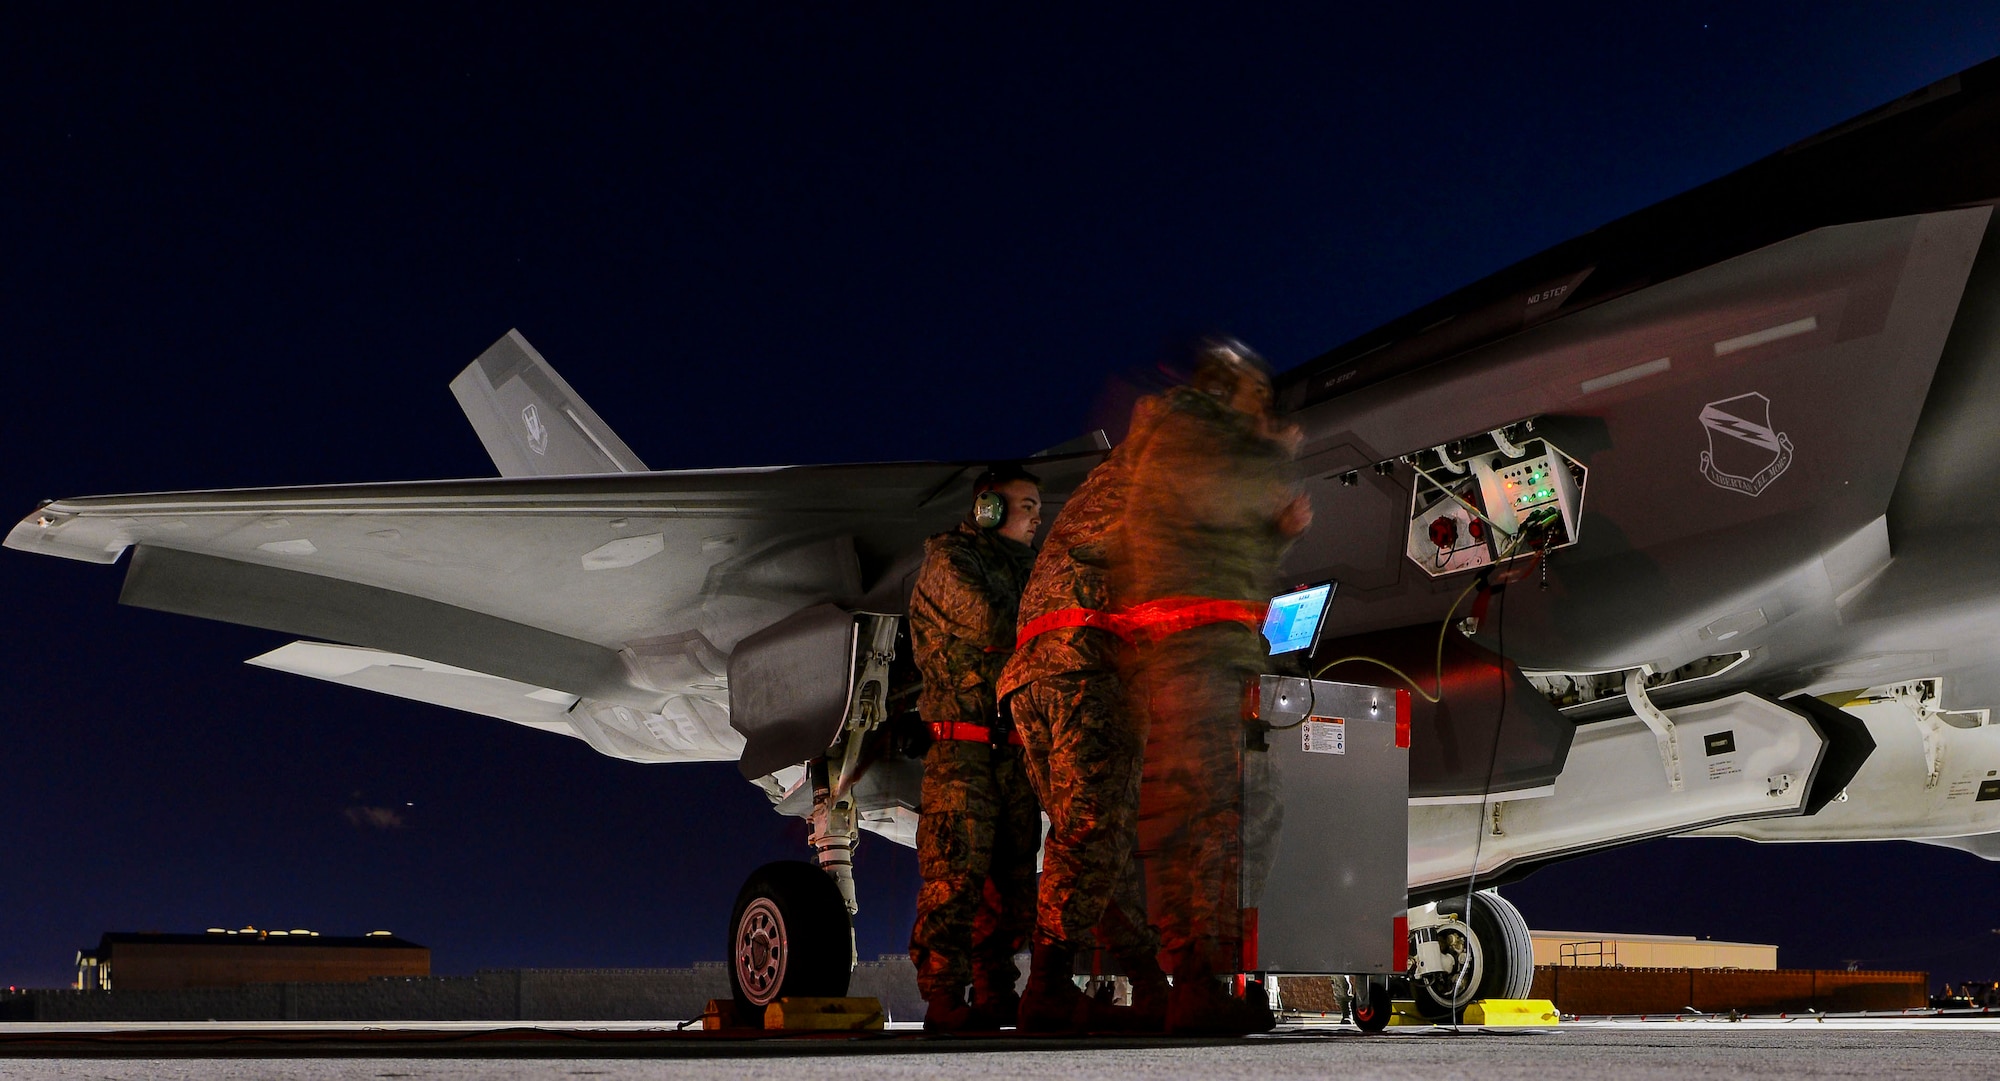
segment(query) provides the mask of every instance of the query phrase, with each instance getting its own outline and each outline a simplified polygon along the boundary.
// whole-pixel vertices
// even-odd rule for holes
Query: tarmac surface
[[[1066,1079],[1120,1081],[1191,1077],[1272,1081],[1305,1078],[1513,1081],[1645,1078],[1901,1078],[1980,1077],[2000,1073],[2000,1018],[1872,1018],[1570,1022],[1556,1028],[1494,1030],[1410,1028],[1367,1037],[1348,1027],[1306,1025],[1247,1040],[1207,1041],[928,1037],[908,1029],[865,1036],[816,1036],[738,1040],[662,1030],[658,1025],[574,1023],[517,1027],[489,1025],[319,1026],[297,1023],[120,1026],[0,1024],[0,1078],[176,1081],[217,1078],[359,1081],[363,1079],[691,1078],[828,1079]]]

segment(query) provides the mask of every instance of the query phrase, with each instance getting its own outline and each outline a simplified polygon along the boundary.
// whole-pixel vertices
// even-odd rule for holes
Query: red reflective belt
[[[932,722],[930,726],[934,738],[941,741],[948,740],[964,741],[991,744],[993,742],[991,729],[987,726],[974,724],[967,722]],[[1009,730],[1007,742],[1017,746],[1023,745],[1022,740],[1017,730]]]
[[[1130,638],[1118,614],[1085,608],[1068,608],[1047,613],[1032,620],[1021,628],[1017,636],[1016,650],[1025,647],[1029,641],[1041,634],[1053,630],[1076,627],[1093,627],[1107,631],[1122,638]]]
[[[1127,641],[1155,640],[1198,627],[1223,622],[1242,622],[1254,628],[1261,627],[1267,608],[1266,604],[1193,597],[1171,597],[1147,602],[1114,612],[1079,608],[1062,609],[1039,616],[1021,628],[1017,636],[1016,649],[1023,648],[1034,637],[1052,630],[1073,627],[1092,627],[1108,631]]]
[[[1238,622],[1260,629],[1265,617],[1267,604],[1240,601],[1177,597],[1146,602],[1124,610],[1120,613],[1135,638],[1156,640],[1198,627],[1222,622]]]

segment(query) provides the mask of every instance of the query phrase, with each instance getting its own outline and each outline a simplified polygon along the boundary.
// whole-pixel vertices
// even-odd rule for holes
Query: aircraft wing
[[[901,557],[958,517],[979,464],[899,463],[178,492],[58,500],[40,507],[7,534],[6,547],[102,564],[130,551],[123,603],[287,632],[318,641],[276,651],[258,663],[497,716],[540,727],[566,722],[606,753],[644,760],[733,759],[742,742],[727,724],[726,657],[739,639],[806,605],[827,601],[900,609]],[[1036,459],[1051,492],[1067,491],[1100,456],[1092,452]],[[365,656],[318,642],[377,651]],[[495,706],[510,695],[535,703]]]

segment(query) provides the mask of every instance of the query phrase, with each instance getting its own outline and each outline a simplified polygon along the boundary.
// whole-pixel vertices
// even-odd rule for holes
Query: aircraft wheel
[[[1517,908],[1494,891],[1482,891],[1474,894],[1474,929],[1498,946],[1488,949],[1490,976],[1479,998],[1524,999],[1531,995],[1534,979],[1533,948],[1531,934],[1525,919]],[[1491,920],[1495,934],[1482,930],[1482,908],[1486,920]]]
[[[1532,989],[1533,971],[1532,943],[1527,926],[1517,908],[1491,890],[1473,893],[1469,922],[1455,917],[1436,930],[1442,952],[1459,961],[1451,974],[1440,973],[1412,981],[1413,1002],[1419,1014],[1430,1020],[1457,1019],[1468,1004],[1481,999],[1524,999]]]
[[[1371,1033],[1379,1032],[1386,1028],[1392,1012],[1392,1003],[1390,989],[1385,981],[1366,980],[1354,988],[1351,1009],[1354,1022],[1361,1031]]]
[[[784,996],[844,996],[851,976],[851,933],[849,917],[837,885],[815,865],[797,860],[770,863],[753,872],[740,890],[734,906],[727,953],[732,991],[740,1015],[761,1016],[764,1007]]]

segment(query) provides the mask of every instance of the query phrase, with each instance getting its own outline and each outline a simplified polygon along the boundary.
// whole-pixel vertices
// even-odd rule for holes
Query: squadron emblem
[[[1699,418],[1707,433],[1709,448],[1700,455],[1700,473],[1717,487],[1755,497],[1787,470],[1794,458],[1794,448],[1786,433],[1776,432],[1770,421],[1770,400],[1760,393],[1752,392],[1705,404]]]
[[[533,403],[522,409],[522,415],[526,428],[530,448],[539,455],[545,455],[550,433],[540,419],[537,408]]]

